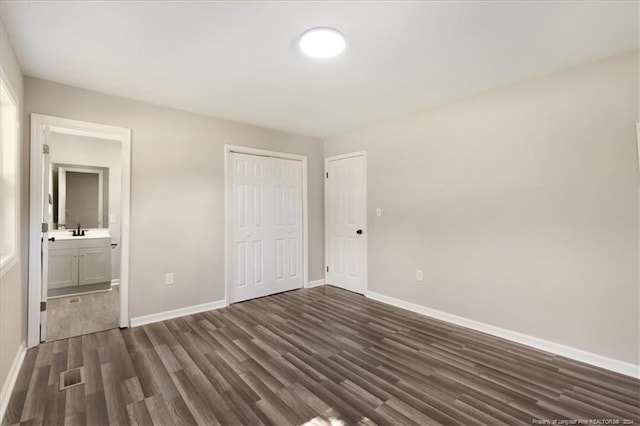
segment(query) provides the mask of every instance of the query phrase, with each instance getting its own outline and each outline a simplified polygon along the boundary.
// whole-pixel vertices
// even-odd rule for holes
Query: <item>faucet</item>
[[[84,236],[86,231],[81,229],[81,225],[79,222],[77,225],[77,229],[73,231],[72,237],[73,236]]]

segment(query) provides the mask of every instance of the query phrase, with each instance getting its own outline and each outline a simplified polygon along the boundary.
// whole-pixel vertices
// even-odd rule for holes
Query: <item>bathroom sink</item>
[[[110,238],[109,229],[105,228],[98,228],[94,229],[85,229],[85,236],[73,236],[72,234],[73,230],[69,229],[59,230],[55,230],[49,231],[49,238],[53,237],[57,240],[81,240],[85,239],[106,238]]]

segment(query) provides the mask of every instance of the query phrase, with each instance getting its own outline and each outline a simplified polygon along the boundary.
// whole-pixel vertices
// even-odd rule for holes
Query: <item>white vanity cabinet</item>
[[[65,239],[53,241],[49,244],[48,288],[52,289],[88,285],[107,282],[111,282],[111,238],[79,238],[77,239]]]

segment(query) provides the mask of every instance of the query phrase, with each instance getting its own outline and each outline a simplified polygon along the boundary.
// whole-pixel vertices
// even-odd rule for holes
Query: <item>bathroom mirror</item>
[[[74,229],[80,224],[83,229],[98,228],[108,228],[109,168],[84,165],[52,163],[51,167],[53,188],[52,201],[51,199],[54,229]]]

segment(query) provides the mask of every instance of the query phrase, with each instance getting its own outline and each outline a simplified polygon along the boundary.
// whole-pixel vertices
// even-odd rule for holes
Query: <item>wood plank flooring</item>
[[[640,381],[510,342],[401,310],[334,287],[327,286],[299,290],[236,304],[226,308],[126,330],[117,329],[43,344],[27,353],[2,424],[130,425],[235,424],[255,425],[346,424],[414,425],[439,424],[536,424],[537,420],[578,419],[613,419],[640,423]],[[84,365],[87,383],[58,392],[59,372]]]

